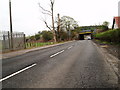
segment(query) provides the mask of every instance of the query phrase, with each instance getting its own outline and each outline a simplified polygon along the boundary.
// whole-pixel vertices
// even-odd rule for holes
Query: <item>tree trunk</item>
[[[54,24],[54,16],[53,7],[53,3],[52,5],[52,9],[51,7],[52,13],[52,24],[53,32],[53,36],[54,42],[57,42],[56,37],[55,29]]]
[[[60,29],[60,15],[58,13],[58,40],[61,41]]]

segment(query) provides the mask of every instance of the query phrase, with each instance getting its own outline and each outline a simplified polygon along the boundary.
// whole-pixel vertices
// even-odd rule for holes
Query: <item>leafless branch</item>
[[[44,22],[47,28],[52,31],[50,27],[48,25],[46,21],[44,19]]]
[[[53,8],[55,0],[50,0],[51,6],[50,5],[51,9],[52,11],[53,9]]]
[[[41,13],[46,14],[52,16],[52,14],[44,12]]]
[[[51,4],[54,4],[55,2],[55,0],[50,0]]]
[[[53,34],[53,38],[55,43],[56,41],[56,36],[54,22],[54,4],[55,0],[50,0],[51,6],[50,4],[51,11],[44,9],[40,4],[39,2],[39,7],[44,11],[41,13],[45,14],[50,15],[52,19],[52,27],[49,27],[46,21],[44,19],[44,22],[47,28],[49,28],[49,30],[51,30]]]
[[[50,14],[53,14],[48,10],[44,9],[40,4],[41,3],[38,3],[40,8],[44,11]]]

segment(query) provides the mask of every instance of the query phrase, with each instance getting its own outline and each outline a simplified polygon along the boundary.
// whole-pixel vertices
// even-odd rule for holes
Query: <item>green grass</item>
[[[47,45],[51,45],[56,43],[53,42],[45,42],[41,43],[39,42],[35,42],[33,43],[26,43],[26,48],[39,47]]]
[[[2,50],[2,45],[0,43],[0,50]]]
[[[120,43],[118,42],[111,42],[100,40],[96,40],[98,39],[94,40],[102,44],[113,45],[120,46]]]
[[[26,48],[31,48],[44,46],[49,45],[57,44],[61,44],[67,41],[63,41],[61,42],[55,42],[57,43],[53,42],[35,42],[31,43],[33,42],[29,43],[26,43]]]
[[[109,30],[105,32],[99,33],[94,35],[94,38],[99,40],[112,43],[112,42],[115,43],[120,43],[120,29],[115,29],[117,30]]]
[[[2,42],[0,40],[0,50],[2,50],[3,46],[2,47]]]

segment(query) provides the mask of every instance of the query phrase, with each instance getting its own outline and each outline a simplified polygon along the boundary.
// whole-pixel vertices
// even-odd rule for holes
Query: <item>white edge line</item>
[[[63,50],[50,56],[51,58],[65,51],[66,50]]]
[[[5,80],[14,76],[24,71],[33,67],[37,65],[38,64],[32,64],[32,65],[25,68],[12,74],[8,76],[7,76],[4,78],[0,79],[0,83],[1,82]]]

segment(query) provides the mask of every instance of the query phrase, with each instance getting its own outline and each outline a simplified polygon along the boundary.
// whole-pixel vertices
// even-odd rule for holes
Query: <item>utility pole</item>
[[[9,7],[10,19],[10,29],[11,41],[11,50],[13,50],[13,36],[12,23],[12,17],[11,4],[11,0],[9,0]]]

